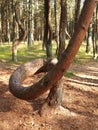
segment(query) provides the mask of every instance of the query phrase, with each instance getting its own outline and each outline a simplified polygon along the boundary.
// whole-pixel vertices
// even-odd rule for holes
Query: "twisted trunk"
[[[94,9],[96,5],[96,2],[93,0],[86,0],[84,4],[84,6],[78,22],[77,27],[69,43],[67,48],[63,53],[59,59],[58,63],[53,68],[53,69],[46,74],[43,78],[36,83],[32,85],[27,87],[23,87],[21,84],[21,83],[28,75],[32,75],[37,69],[37,64],[35,64],[35,61],[32,61],[32,64],[28,63],[18,68],[11,76],[9,82],[9,88],[11,93],[15,96],[21,99],[27,100],[31,100],[36,98],[43,94],[44,93],[48,90],[52,88],[62,77],[64,74],[68,69],[80,47],[82,42],[84,38],[90,22],[90,20],[93,14]],[[38,65],[39,67],[42,63],[42,60]]]

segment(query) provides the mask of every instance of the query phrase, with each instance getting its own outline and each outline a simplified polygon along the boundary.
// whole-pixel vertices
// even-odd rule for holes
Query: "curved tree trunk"
[[[21,32],[21,33],[18,39],[15,39],[12,44],[12,60],[16,62],[17,62],[17,48],[20,43],[25,40],[26,36],[26,31],[23,26],[21,22],[20,21],[19,16],[18,12],[19,14],[19,2],[16,2],[15,7],[15,18]]]
[[[35,65],[28,63],[29,64],[28,68],[26,65],[23,65],[23,67],[19,67],[11,76],[9,82],[9,88],[11,93],[15,96],[21,99],[27,100],[31,100],[36,98],[43,94],[44,93],[48,90],[52,88],[62,77],[66,71],[67,71],[75,56],[78,51],[81,44],[84,38],[90,22],[90,20],[93,14],[94,9],[96,5],[96,2],[93,0],[86,0],[84,4],[84,6],[78,22],[77,27],[71,39],[67,48],[63,53],[59,59],[58,63],[53,68],[53,69],[46,74],[43,78],[36,83],[28,87],[23,87],[21,84],[21,83],[26,76],[33,74],[37,66],[35,63]],[[38,64],[39,66],[42,64]],[[29,72],[28,70],[29,68]]]

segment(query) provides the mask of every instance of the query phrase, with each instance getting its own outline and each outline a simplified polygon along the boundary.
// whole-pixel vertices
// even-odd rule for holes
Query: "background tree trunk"
[[[28,47],[30,48],[32,44],[33,41],[34,43],[33,33],[34,35],[33,30],[33,24],[32,24],[34,19],[33,18],[33,14],[34,16],[33,12],[34,8],[33,7],[33,3],[32,2],[34,1],[30,0],[29,1],[29,11],[28,24]]]
[[[97,22],[96,24],[96,18],[97,16],[96,9],[93,14],[93,18],[92,29],[92,35],[93,49],[93,55],[94,59],[97,59],[97,55],[98,51],[97,53],[98,48],[98,44],[97,37],[98,33],[97,35],[97,28],[98,24],[96,27]]]
[[[60,57],[60,56],[63,52],[65,50],[65,46],[66,34],[67,20],[67,10],[66,12],[67,9],[66,4],[66,0],[61,0],[61,11],[60,20],[59,33],[59,44],[58,57]]]
[[[9,16],[10,12],[10,1],[8,0],[6,0],[7,7],[6,14],[6,35],[8,43],[10,42],[10,14]]]
[[[15,7],[15,18],[19,27],[19,28],[21,32],[21,34],[20,34],[18,39],[14,40],[12,46],[12,60],[16,62],[17,62],[17,48],[21,41],[25,40],[26,36],[26,31],[21,23],[21,22],[19,18],[19,10],[20,12],[19,7],[19,2],[16,2]]]
[[[59,27],[58,29],[59,25],[58,22],[59,24],[58,19],[59,19],[57,15],[58,10],[57,12],[58,5],[58,1],[56,0],[54,0],[54,9],[55,23],[55,29],[54,38],[56,42],[57,46],[56,53],[57,56],[59,45]]]
[[[1,28],[2,32],[2,41],[5,42],[6,42],[6,2],[4,0],[1,4],[1,21],[2,19],[1,24],[2,30]]]
[[[88,31],[86,37],[86,43],[87,41],[86,46],[86,53],[89,53],[91,51],[92,43],[92,35],[91,28],[92,30],[91,24],[88,29]]]
[[[79,18],[80,12],[80,8],[81,0],[75,0],[75,13],[74,26],[74,31],[76,27],[76,25],[77,23]]]
[[[47,58],[52,58],[52,28],[50,22],[50,0],[46,0],[48,1],[44,0],[44,5],[45,11],[44,9],[45,13],[45,26],[44,39],[44,43],[46,47],[46,50]]]
[[[30,48],[32,44],[31,31],[32,33],[32,18],[31,20],[32,16],[31,18],[32,14],[32,0],[29,0],[29,11],[28,24],[28,48]]]

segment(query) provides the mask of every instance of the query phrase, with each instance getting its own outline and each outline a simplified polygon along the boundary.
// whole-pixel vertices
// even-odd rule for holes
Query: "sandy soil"
[[[98,130],[98,63],[94,62],[84,63],[80,65],[72,65],[69,70],[70,70],[75,74],[70,78],[68,78],[64,79],[64,93],[62,105],[63,107],[57,109],[52,112],[50,108],[48,112],[47,111],[45,116],[41,117],[37,114],[37,110],[41,104],[45,99],[46,94],[35,100],[31,102],[27,101],[25,101],[15,98],[9,91],[8,84],[9,78],[11,74],[15,69],[17,67],[13,66],[9,66],[7,63],[0,62],[0,130]],[[27,83],[31,83],[32,79],[26,81]],[[36,78],[32,80],[35,82]]]

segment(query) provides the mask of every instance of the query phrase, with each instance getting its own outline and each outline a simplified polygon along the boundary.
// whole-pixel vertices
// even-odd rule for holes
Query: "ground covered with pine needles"
[[[42,118],[39,114],[38,116],[37,110],[44,101],[47,95],[47,93],[44,95],[33,101],[25,101],[18,99],[12,95],[9,91],[8,84],[9,78],[12,73],[17,67],[18,66],[8,64],[1,60],[0,65],[0,130],[98,130],[98,63],[93,61],[94,62],[88,62],[80,64],[75,64],[75,63],[71,65],[68,71],[69,75],[66,75],[68,76],[64,78],[64,93],[63,98],[62,107],[59,108],[55,110],[51,111],[51,108]],[[32,79],[33,78],[29,78],[23,83],[30,84],[31,84],[37,81],[40,76]]]

